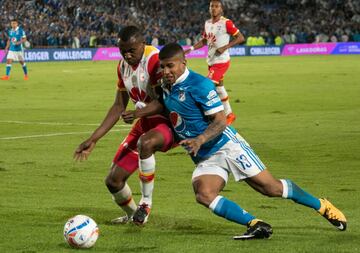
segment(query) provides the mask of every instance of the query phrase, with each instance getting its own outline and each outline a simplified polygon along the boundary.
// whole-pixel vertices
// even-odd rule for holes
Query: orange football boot
[[[3,80],[9,80],[11,78],[9,76],[5,75],[6,76],[2,76],[0,79]]]

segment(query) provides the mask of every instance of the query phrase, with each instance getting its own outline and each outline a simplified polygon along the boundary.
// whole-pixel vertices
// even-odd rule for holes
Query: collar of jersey
[[[17,31],[19,28],[19,26],[15,29],[16,30],[12,29],[13,31]]]
[[[215,24],[222,20],[223,19],[225,18],[222,16],[221,15],[220,19],[215,22],[213,22],[212,18],[211,20],[211,24]]]
[[[184,81],[188,76],[190,72],[189,72],[188,68],[185,68],[185,70],[183,74],[177,79],[173,85],[174,86]]]

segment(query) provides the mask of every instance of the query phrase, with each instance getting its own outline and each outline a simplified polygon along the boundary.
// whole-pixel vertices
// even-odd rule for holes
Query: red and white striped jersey
[[[224,17],[221,17],[220,20],[214,23],[213,23],[211,18],[205,22],[205,28],[203,34],[203,38],[207,39],[208,49],[208,53],[207,62],[210,66],[214,64],[228,62],[230,59],[229,51],[227,49],[222,55],[215,55],[216,49],[228,44],[230,40],[230,36],[236,35],[239,31],[233,23],[232,21]]]
[[[156,95],[153,91],[153,87],[157,85],[158,81],[161,77],[160,65],[158,56],[159,50],[152,46],[145,46],[144,54],[138,65],[134,67],[128,64],[124,59],[120,60],[117,68],[118,78],[117,88],[122,91],[127,91],[132,101],[136,104],[136,102],[142,102],[147,103],[156,98]]]

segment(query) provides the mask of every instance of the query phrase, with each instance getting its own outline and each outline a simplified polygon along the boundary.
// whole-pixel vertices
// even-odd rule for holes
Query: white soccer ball
[[[23,44],[24,47],[28,49],[28,47],[29,49],[31,45],[29,41],[25,41]]]
[[[95,221],[89,217],[85,215],[76,215],[67,221],[64,227],[64,238],[67,243],[72,247],[77,248],[89,248],[93,246],[96,242],[99,234],[99,230],[97,225]]]

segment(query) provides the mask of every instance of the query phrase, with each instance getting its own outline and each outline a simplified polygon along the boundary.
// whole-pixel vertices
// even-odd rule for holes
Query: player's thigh
[[[131,174],[138,168],[139,160],[137,145],[139,139],[142,134],[144,134],[144,131],[141,125],[141,121],[140,120],[135,123],[135,124],[129,133],[122,142],[119,147],[113,159],[113,163],[119,167],[122,168]]]
[[[18,51],[20,52],[17,52],[17,59],[20,63],[21,64],[25,63],[24,62],[24,53],[22,51]]]
[[[215,174],[204,174],[194,178],[192,183],[194,192],[196,197],[196,200],[200,203],[206,206],[209,206],[212,201],[217,197],[224,187],[226,183],[226,182],[223,177],[220,176]]]
[[[142,136],[141,137],[141,141],[146,140],[150,140],[150,145],[151,143],[154,148],[155,146],[155,151],[158,151],[165,152],[175,146],[175,142],[174,133],[171,127],[171,124],[169,120],[165,118],[159,117],[157,117],[153,119],[147,119],[151,122],[148,123],[149,128],[146,133]]]
[[[227,171],[225,167],[227,162],[224,163],[224,158],[221,152],[216,153],[207,159],[197,164],[197,166],[194,171],[192,175],[192,181],[195,194],[202,192],[213,192],[217,193],[221,191],[227,182],[228,178],[229,171]]]
[[[230,65],[230,62],[226,62],[228,63],[223,63],[215,64],[211,66],[209,66],[208,71],[208,78],[212,80],[215,84],[217,86],[222,86],[223,84],[223,79]]]
[[[151,129],[140,137],[138,143],[137,147],[138,147],[139,154],[142,154],[144,152],[149,152],[153,153],[162,149],[163,146],[165,141],[165,138],[162,133],[153,129]]]
[[[14,51],[8,51],[7,58],[7,62],[10,63],[15,60],[17,59]]]

